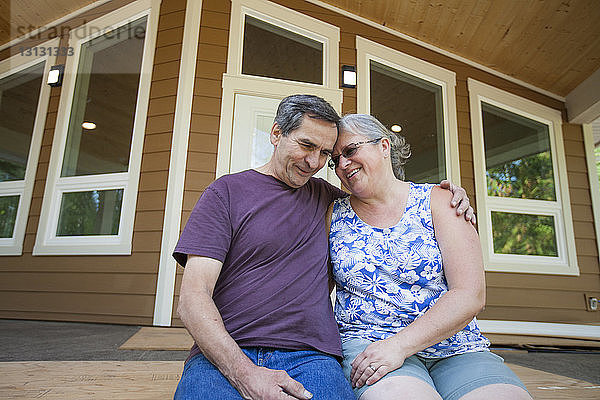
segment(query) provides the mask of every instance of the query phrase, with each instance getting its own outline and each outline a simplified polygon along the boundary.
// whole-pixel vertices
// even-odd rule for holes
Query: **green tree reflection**
[[[57,232],[57,236],[78,236],[101,235],[118,235],[123,189],[110,190],[64,193],[62,199],[61,208]]]
[[[523,255],[558,256],[553,217],[549,216],[522,214],[503,212],[491,212],[492,221],[494,252],[498,254],[516,254]]]
[[[487,169],[486,173],[488,192],[489,196],[519,198],[556,201],[552,166],[552,162],[549,150],[515,160],[509,161],[497,166]]]

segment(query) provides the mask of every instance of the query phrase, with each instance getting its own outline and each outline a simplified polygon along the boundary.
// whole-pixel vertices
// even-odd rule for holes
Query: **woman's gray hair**
[[[339,131],[348,131],[352,133],[362,135],[371,140],[383,137],[387,138],[390,142],[391,146],[390,156],[393,172],[397,179],[405,180],[405,172],[403,166],[408,160],[411,154],[410,146],[406,141],[404,137],[389,130],[378,120],[373,116],[366,114],[347,114],[340,119],[339,126]]]

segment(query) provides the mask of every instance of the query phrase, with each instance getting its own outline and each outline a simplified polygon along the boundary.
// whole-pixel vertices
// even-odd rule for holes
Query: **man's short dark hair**
[[[280,102],[275,119],[283,136],[287,136],[292,131],[300,127],[302,121],[302,117],[305,115],[311,118],[318,119],[338,124],[340,117],[333,107],[325,99],[312,95],[292,95],[285,98]]]

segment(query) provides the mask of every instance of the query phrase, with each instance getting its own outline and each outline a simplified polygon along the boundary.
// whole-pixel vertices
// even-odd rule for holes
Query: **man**
[[[269,163],[259,168],[221,177],[208,187],[194,208],[174,253],[174,257],[185,269],[181,287],[178,311],[181,319],[195,341],[175,395],[176,399],[309,399],[315,394],[318,399],[354,399],[354,395],[343,374],[337,358],[341,356],[341,345],[329,298],[327,269],[328,249],[325,216],[329,203],[345,193],[313,175],[324,166],[333,149],[337,136],[338,114],[324,99],[308,95],[293,95],[280,102],[270,136],[274,151]]]

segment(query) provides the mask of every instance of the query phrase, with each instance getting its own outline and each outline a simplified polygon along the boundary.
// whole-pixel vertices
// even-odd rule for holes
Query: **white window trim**
[[[579,275],[568,186],[567,173],[562,134],[562,117],[561,112],[469,78],[468,82],[473,150],[473,159],[478,212],[479,233],[483,251],[485,271],[567,275]],[[556,201],[546,201],[508,198],[495,198],[487,196],[487,189],[481,106],[482,101],[549,126],[549,135],[554,174]],[[492,211],[521,213],[539,215],[554,215],[559,257],[534,256],[505,254],[494,254],[493,249],[491,215]]]
[[[62,89],[43,203],[33,255],[85,255],[104,254],[127,255],[131,253],[133,230],[142,151],[157,30],[160,0],[139,0],[88,23],[89,29],[85,27],[76,31],[91,32],[89,36],[80,38],[72,32],[68,44],[75,49],[74,56],[67,57],[66,72]],[[82,44],[113,29],[138,19],[147,15],[147,24],[131,147],[128,172],[70,177],[60,177],[77,72]],[[72,236],[56,236],[56,230],[62,193],[66,191],[82,191],[96,189],[124,189],[120,223],[118,235]]]
[[[588,124],[583,124],[583,132],[585,152],[589,180],[590,190],[594,220],[598,253],[600,256],[600,189],[597,177],[597,173],[595,161],[594,146],[594,140],[593,136],[592,125]]]
[[[325,99],[340,113],[344,93],[339,87],[339,28],[277,4],[262,0],[232,0],[227,72],[223,77],[223,88],[216,172],[217,178],[230,172],[231,151],[235,94],[244,94],[281,99],[289,95],[305,93],[316,95]],[[323,43],[324,59],[324,85],[241,74],[244,16],[249,15],[285,29],[292,31]],[[340,186],[340,182],[334,172],[327,169],[327,180],[335,186]]]
[[[358,77],[357,88],[357,109],[358,113],[370,114],[370,64],[371,60],[440,86],[442,90],[442,102],[444,119],[443,123],[444,131],[446,170],[446,176],[456,184],[460,186],[460,167],[455,87],[456,83],[456,74],[453,72],[364,38],[356,36],[357,60],[357,73]]]
[[[12,238],[0,238],[0,255],[21,255],[33,190],[46,117],[51,88],[46,83],[46,79],[49,69],[56,61],[56,55],[47,55],[42,57],[21,55],[19,54],[0,62],[0,79],[12,75],[41,62],[45,63],[31,140],[24,179],[19,181],[0,182],[0,196],[20,195],[13,234]],[[57,47],[60,39],[56,38],[37,46],[41,48]]]

